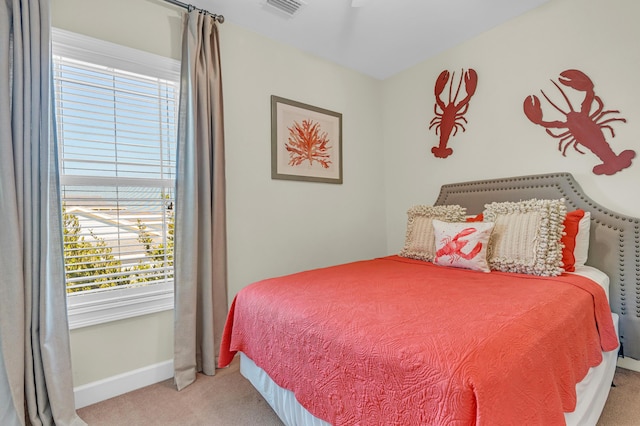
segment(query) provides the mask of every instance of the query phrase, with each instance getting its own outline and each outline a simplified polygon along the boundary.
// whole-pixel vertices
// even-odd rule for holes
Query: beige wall
[[[111,0],[106,1],[96,0],[52,0],[52,22],[53,26],[114,43],[123,45],[171,58],[180,59],[182,10],[161,0]]]
[[[71,337],[71,349],[74,385],[78,386],[166,361],[173,358],[173,310],[150,315],[145,315],[124,320],[115,321],[99,325],[72,330]]]
[[[383,82],[383,104],[386,180],[387,232],[389,253],[398,251],[403,243],[408,205],[435,202],[441,183],[561,171],[571,172],[589,195],[595,200],[621,213],[640,217],[640,199],[637,195],[640,178],[640,105],[633,100],[640,99],[640,87],[637,83],[640,55],[637,42],[640,38],[640,28],[635,21],[640,14],[640,4],[634,0],[553,0],[538,8],[422,63]],[[582,70],[594,81],[596,93],[602,98],[606,109],[619,109],[628,123],[612,123],[617,137],[606,136],[615,152],[633,148],[638,156],[630,168],[611,176],[596,176],[591,169],[600,162],[592,153],[582,155],[570,147],[565,158],[557,149],[558,140],[548,136],[542,127],[532,124],[523,113],[523,100],[534,93],[541,98],[545,114],[553,115],[553,109],[539,94],[540,88],[564,104],[549,79],[556,79],[561,71],[572,68]],[[433,115],[435,79],[443,69],[458,70],[471,67],[476,70],[479,78],[477,90],[470,103],[467,128],[449,141],[455,153],[446,159],[435,158],[430,151],[439,139],[428,127]]]
[[[640,29],[633,20],[640,15],[640,4],[632,0],[553,0],[539,8],[382,82],[374,80],[259,36],[234,25],[232,16],[220,27],[224,85],[228,204],[229,288],[230,299],[244,286],[259,279],[306,269],[398,252],[403,243],[407,208],[413,204],[434,202],[441,183],[557,171],[571,171],[592,198],[622,213],[640,217],[640,197],[635,197],[640,176],[639,157],[630,168],[613,176],[596,176],[590,171],[598,160],[591,154],[581,155],[570,148],[565,158],[557,151],[557,142],[527,120],[522,111],[522,100],[544,88],[550,94],[554,89],[549,80],[568,68],[584,70],[593,80],[606,108],[619,109],[628,122],[615,124],[616,138],[607,138],[616,152],[626,149],[640,150],[638,142],[640,107],[632,99],[640,99],[635,78],[640,62],[640,52],[635,45],[640,36]],[[343,113],[344,185],[332,185],[270,180],[270,120],[269,97],[273,94]],[[158,0],[53,0],[55,26],[178,59],[181,11]],[[167,312],[73,331],[71,336],[75,386],[172,358],[172,312]],[[467,131],[450,140],[455,153],[445,160],[433,158],[430,149],[438,139],[428,126],[433,114],[433,83],[443,69],[455,70],[471,67],[479,73],[479,84],[468,113]]]
[[[437,197],[440,186],[444,183],[561,171],[571,172],[588,195],[598,202],[618,212],[636,217],[640,216],[640,145],[638,137],[640,133],[640,89],[636,79],[640,68],[640,50],[637,46],[640,30],[636,20],[640,13],[640,2],[633,0],[553,0],[538,8],[403,72],[383,82],[383,104],[386,178],[387,247],[389,253],[397,252],[403,245],[406,222],[406,209],[413,204],[432,203]],[[566,69],[580,69],[595,82],[596,94],[602,98],[605,108],[621,110],[619,116],[627,119],[627,123],[612,123],[616,136],[604,133],[615,153],[628,149],[637,151],[631,167],[611,176],[596,176],[591,169],[601,161],[588,151],[584,156],[569,147],[565,158],[557,149],[558,140],[546,135],[543,128],[532,124],[524,115],[522,105],[527,96],[535,94],[541,98],[544,112],[553,117],[553,110],[539,94],[541,88],[561,105],[563,101],[550,81]],[[429,149],[438,143],[438,137],[428,127],[433,115],[435,79],[443,69],[456,70],[473,67],[479,75],[478,87],[467,114],[466,132],[461,132],[449,142],[455,153],[447,159],[434,158]],[[640,372],[640,362],[625,357],[618,364]],[[578,107],[580,100],[573,100]]]
[[[229,300],[245,285],[260,279],[307,269],[384,255],[386,250],[384,214],[382,120],[380,105],[381,88],[378,81],[300,52],[235,26],[231,16],[220,28],[222,56],[227,174],[227,196],[229,268]],[[343,148],[344,184],[338,185],[270,180],[270,98],[272,94],[343,113]],[[53,0],[53,26],[179,59],[182,10],[158,0]],[[78,386],[173,358],[172,311],[71,331],[74,384]]]

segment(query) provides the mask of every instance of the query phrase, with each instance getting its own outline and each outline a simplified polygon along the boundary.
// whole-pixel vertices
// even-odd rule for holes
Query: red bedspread
[[[589,368],[602,362],[601,352],[615,349],[618,344],[605,294],[602,288],[588,279],[571,275],[549,278],[496,272],[486,273],[443,267],[396,256],[341,265],[263,281],[248,286],[238,293],[229,312],[220,354],[220,366],[228,365],[237,351],[243,351],[280,386],[293,391],[300,403],[316,416],[335,425],[479,425],[564,424],[563,411],[572,411],[575,406],[575,384],[585,376]]]

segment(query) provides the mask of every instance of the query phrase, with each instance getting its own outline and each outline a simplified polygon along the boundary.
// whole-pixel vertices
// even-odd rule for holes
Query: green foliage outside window
[[[67,206],[63,206],[63,230],[67,287],[68,293],[126,285],[146,283],[173,278],[174,222],[174,216],[172,212],[168,217],[166,243],[155,243],[145,223],[138,219],[137,224],[138,233],[137,241],[144,249],[144,257],[138,260],[137,264],[131,265],[123,265],[121,260],[113,254],[113,249],[109,247],[105,239],[98,236],[90,229],[89,236],[83,234],[78,216],[65,210]]]

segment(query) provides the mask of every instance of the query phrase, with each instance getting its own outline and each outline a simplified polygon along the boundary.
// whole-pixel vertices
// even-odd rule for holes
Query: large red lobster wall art
[[[541,90],[542,96],[565,118],[562,120],[544,121],[540,100],[537,96],[531,95],[525,99],[523,107],[525,114],[530,121],[546,128],[546,132],[553,137],[559,139],[558,148],[564,157],[570,145],[581,154],[586,153],[578,147],[585,147],[598,157],[602,162],[593,168],[593,173],[597,175],[611,175],[630,166],[635,154],[634,150],[626,150],[617,155],[611,148],[605,136],[604,130],[608,129],[612,138],[616,135],[610,123],[617,121],[626,122],[624,118],[613,117],[609,116],[620,112],[616,110],[604,110],[603,102],[599,96],[595,95],[594,84],[588,76],[579,70],[566,70],[561,73],[558,81],[563,85],[580,92],[584,92],[584,99],[577,110],[571,103],[569,98],[563,89],[552,79],[552,83],[557,87],[568,106],[568,112],[555,103]],[[559,129],[556,133],[550,129]]]
[[[436,80],[434,91],[435,97],[435,102],[434,109],[435,117],[430,121],[429,129],[435,126],[435,133],[440,136],[439,145],[431,148],[431,151],[435,157],[441,158],[445,158],[452,154],[453,150],[447,146],[450,137],[455,135],[460,127],[463,132],[466,130],[463,123],[468,123],[464,115],[467,111],[469,106],[469,101],[474,94],[477,86],[477,74],[474,69],[469,69],[465,72],[463,68],[454,93],[455,79],[455,72],[450,73],[446,70],[442,71]],[[461,89],[463,81],[466,95],[459,101],[457,99]],[[441,95],[447,87],[448,85],[448,97],[446,103],[442,100]]]

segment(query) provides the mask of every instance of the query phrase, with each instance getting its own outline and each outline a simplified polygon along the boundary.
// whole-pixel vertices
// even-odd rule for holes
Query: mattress
[[[587,265],[576,267],[575,271],[570,274],[573,274],[583,276],[590,279],[600,285],[604,290],[608,301],[609,299],[609,286],[610,282],[609,278],[605,273],[598,269]]]

